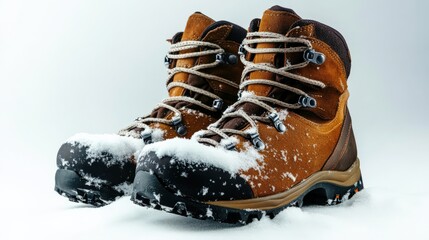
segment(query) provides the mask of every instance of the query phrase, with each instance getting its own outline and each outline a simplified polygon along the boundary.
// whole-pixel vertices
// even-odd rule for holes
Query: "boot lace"
[[[296,109],[304,107],[316,107],[316,100],[300,89],[298,88],[274,81],[265,79],[256,79],[246,80],[248,74],[255,71],[266,71],[280,75],[294,80],[321,88],[325,87],[324,83],[320,81],[308,78],[289,72],[291,70],[306,67],[309,63],[322,64],[326,57],[321,53],[316,52],[312,47],[311,42],[303,38],[287,37],[280,34],[268,32],[252,32],[248,33],[239,50],[240,58],[245,67],[241,77],[240,92],[241,92],[239,101],[229,107],[218,121],[210,125],[207,130],[199,131],[195,137],[197,141],[215,146],[221,145],[229,150],[235,149],[236,141],[231,135],[239,135],[250,140],[256,149],[261,150],[265,148],[265,145],[259,136],[258,130],[256,122],[258,121],[273,125],[280,132],[286,131],[286,127],[280,119],[277,110],[269,104],[283,108],[290,109]],[[290,63],[283,67],[278,68],[272,64],[266,63],[255,63],[246,60],[245,53],[256,54],[279,53],[295,53],[298,52],[303,52],[304,62],[292,65]],[[287,103],[268,96],[258,96],[251,93],[242,91],[247,87],[256,84],[261,84],[275,87],[292,92],[299,95],[300,97],[297,103]],[[244,130],[240,130],[220,127],[221,123],[230,118],[241,118],[250,124],[250,128]],[[258,115],[251,115],[239,108],[244,103],[252,103],[266,110],[262,116]],[[294,43],[300,45],[297,47],[271,48],[253,48],[258,43]],[[221,141],[219,142],[212,139],[215,135],[221,136]]]
[[[142,137],[145,142],[151,142],[151,136],[152,130],[148,124],[153,123],[162,123],[174,127],[179,135],[186,135],[186,129],[182,122],[182,113],[176,108],[170,105],[175,102],[186,102],[198,106],[211,112],[216,112],[222,109],[223,100],[216,94],[182,82],[172,82],[167,84],[167,90],[176,87],[181,87],[188,90],[208,97],[214,99],[212,107],[196,99],[185,96],[174,96],[166,98],[162,102],[157,104],[153,110],[161,108],[165,108],[174,113],[173,117],[169,119],[164,118],[150,117],[150,114],[136,119],[131,125],[126,128],[121,130],[118,134],[124,136],[131,136],[137,138]],[[171,60],[175,60],[198,57],[212,55],[216,55],[216,61],[209,63],[196,65],[190,68],[180,67],[174,67],[167,70],[168,75],[167,82],[169,82],[176,74],[181,72],[191,74],[223,83],[238,89],[238,84],[224,78],[214,75],[201,72],[201,70],[217,67],[218,65],[223,64],[222,57],[226,51],[218,45],[213,43],[200,41],[184,41],[178,43],[172,44],[166,57],[166,64],[171,62]],[[179,52],[192,49],[203,49],[200,51],[185,53]],[[143,131],[138,131],[138,129],[143,129]]]

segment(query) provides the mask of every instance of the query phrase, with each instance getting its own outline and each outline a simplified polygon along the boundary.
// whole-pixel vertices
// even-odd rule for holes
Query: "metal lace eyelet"
[[[319,52],[317,52],[313,49],[307,49],[306,51],[305,49],[303,56],[305,60],[316,64],[319,65],[323,64],[325,62],[326,58],[324,54]]]
[[[311,108],[315,108],[317,106],[317,102],[316,99],[315,99],[310,96],[300,96],[298,100],[298,102],[301,106]]]
[[[223,101],[222,99],[215,99],[213,102],[212,106],[218,111],[222,111],[224,102]]]
[[[233,54],[229,54],[228,57],[228,58],[227,62],[232,65],[236,64],[238,62],[238,58],[237,56]]]
[[[216,62],[218,62],[224,64],[230,64],[232,65],[237,63],[238,61],[238,60],[237,56],[233,54],[223,53],[218,53],[216,56]]]
[[[282,133],[286,131],[286,127],[283,123],[279,118],[278,114],[275,112],[271,113],[270,113],[268,117],[269,117],[277,131]]]
[[[177,117],[173,117],[172,122],[172,124],[176,131],[178,135],[183,136],[187,133],[187,129],[185,125],[184,125],[180,116],[175,116]]]
[[[264,143],[260,137],[258,133],[250,133],[249,135],[249,139],[250,138],[252,143],[257,150],[261,150],[265,149],[265,145]]]
[[[244,55],[244,57],[247,53],[246,49],[245,49],[243,44],[241,44],[238,49],[238,54],[240,55]]]
[[[237,94],[238,98],[238,100],[240,100],[242,96],[243,91],[244,90],[240,89]]]
[[[234,151],[238,150],[236,148],[236,143],[232,142],[229,143],[225,145],[224,146],[225,149],[228,150]]]
[[[171,59],[166,55],[164,59],[164,63],[167,68],[169,68],[172,62],[172,59]]]
[[[145,130],[141,132],[141,137],[144,143],[147,144],[153,143],[152,136],[152,130],[150,129],[145,129]]]

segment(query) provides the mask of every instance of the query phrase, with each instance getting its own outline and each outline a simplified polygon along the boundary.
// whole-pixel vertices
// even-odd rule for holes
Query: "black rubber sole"
[[[300,196],[288,204],[280,207],[268,210],[246,209],[246,210],[223,207],[208,204],[176,195],[165,188],[155,175],[142,171],[138,171],[135,177],[133,191],[131,198],[133,202],[139,205],[180,215],[194,218],[204,220],[210,219],[216,221],[234,224],[246,224],[250,223],[255,219],[259,220],[264,216],[274,217],[287,207],[294,206],[302,207],[304,205],[334,205],[342,202],[350,198],[356,193],[364,188],[362,178],[352,186],[345,187],[339,186],[329,183],[316,183]]]
[[[95,185],[90,183],[75,172],[70,170],[62,169],[57,169],[55,176],[55,191],[61,195],[67,197],[70,201],[75,202],[79,202],[92,205],[98,207],[107,205],[114,201],[118,198],[124,195],[124,192],[115,190],[113,187],[105,184],[99,184]]]

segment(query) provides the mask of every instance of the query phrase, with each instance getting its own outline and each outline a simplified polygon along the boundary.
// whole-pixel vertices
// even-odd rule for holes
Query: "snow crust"
[[[218,147],[208,146],[200,143],[193,139],[188,139],[175,138],[147,145],[142,151],[139,158],[148,153],[153,151],[160,158],[166,156],[172,156],[175,160],[179,161],[199,164],[203,164],[207,166],[212,166],[220,168],[232,174],[232,175],[237,173],[241,170],[245,170],[258,167],[258,161],[262,161],[263,157],[252,147],[245,143],[245,151],[240,152],[227,150],[220,146]]]
[[[166,132],[158,128],[153,128],[152,131],[152,139],[155,143],[156,142],[164,140],[164,133]]]
[[[133,188],[133,184],[128,182],[124,182],[118,185],[112,187],[117,191],[123,192],[125,196],[130,196],[132,193]]]
[[[143,140],[130,137],[121,136],[114,134],[98,134],[78,133],[68,139],[67,143],[75,144],[83,146],[88,146],[87,153],[89,157],[93,156],[97,156],[100,152],[108,152],[112,154],[115,159],[121,159],[128,156],[134,154],[138,155],[141,150],[144,146]]]

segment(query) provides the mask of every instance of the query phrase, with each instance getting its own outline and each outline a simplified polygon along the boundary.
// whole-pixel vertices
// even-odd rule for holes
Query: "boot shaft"
[[[286,34],[292,25],[297,21],[301,19],[293,10],[276,6],[264,11],[263,17],[257,22],[258,24],[252,24],[250,25],[257,25],[252,28],[253,32],[270,32],[282,34]],[[247,54],[247,58],[251,61],[257,64],[262,63],[272,65],[278,65],[279,54],[269,53],[262,54]],[[247,88],[247,91],[253,92],[254,94],[262,96],[268,96],[272,90],[272,87],[265,85],[252,85]],[[254,71],[249,74],[248,79],[270,79],[274,80],[276,77],[272,72],[262,71]],[[278,43],[259,43],[255,45],[255,49],[274,48],[280,47]]]
[[[286,36],[291,37],[298,37],[307,40],[311,43],[311,47],[302,53],[296,54],[286,54],[287,61],[291,63],[309,61],[307,67],[291,70],[291,73],[320,81],[326,85],[322,88],[316,88],[303,84],[296,85],[316,101],[316,107],[305,107],[301,110],[314,114],[318,118],[322,120],[332,120],[335,116],[337,110],[339,106],[339,98],[347,89],[347,79],[350,73],[351,65],[351,59],[348,47],[346,42],[342,35],[336,30],[324,24],[311,20],[302,20],[296,22]],[[296,96],[299,100],[299,96]]]
[[[320,81],[324,86],[316,87],[289,77],[262,70],[250,72],[244,80],[258,80],[262,79],[274,81],[296,88],[304,92],[305,96],[286,90],[263,84],[250,84],[244,90],[259,96],[273,97],[281,101],[291,104],[300,103],[299,109],[295,111],[306,117],[316,121],[332,120],[338,108],[339,98],[347,89],[347,80],[351,66],[351,60],[347,44],[341,34],[333,28],[312,20],[302,20],[293,12],[283,10],[280,12],[269,9],[264,14],[257,30],[261,33],[277,33],[290,38],[290,42],[262,42],[253,45],[254,51],[273,48],[282,48],[286,52],[246,54],[246,59],[256,64],[264,64],[280,69],[290,67],[287,72],[312,80]],[[302,51],[294,51],[293,48],[303,48]],[[305,44],[299,43],[296,39],[307,42]],[[306,65],[295,68],[291,65]],[[311,99],[311,104],[307,102]]]
[[[186,83],[190,85],[198,87],[211,92],[219,96],[225,104],[222,110],[236,101],[243,65],[238,59],[237,53],[239,47],[247,32],[242,28],[232,23],[225,21],[220,21],[216,22],[202,13],[196,12],[189,17],[185,30],[181,33],[178,33],[172,40],[172,44],[189,41],[198,41],[210,43],[217,45],[225,52],[221,53],[180,59],[171,59],[168,65],[169,69],[180,68],[190,68],[201,65],[216,62],[220,63],[218,66],[201,70],[206,74],[213,75],[227,80],[233,84],[228,84],[212,79],[205,78],[191,73],[183,72],[176,73],[167,83],[176,82]],[[186,96],[190,96],[209,104],[214,100],[199,95],[181,87],[174,87],[169,90],[169,97]],[[206,50],[208,48],[203,46],[202,47],[183,50],[176,53],[179,54],[191,54]]]

